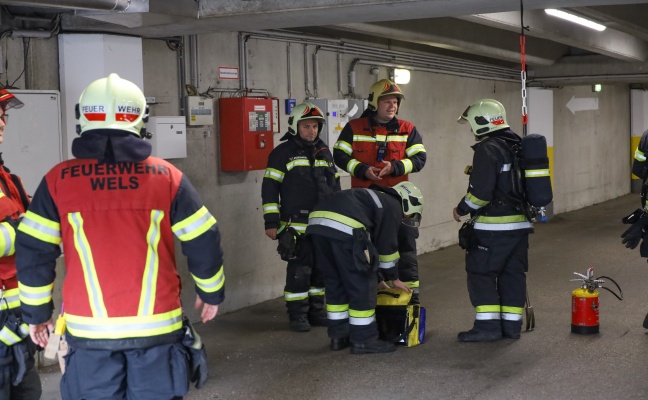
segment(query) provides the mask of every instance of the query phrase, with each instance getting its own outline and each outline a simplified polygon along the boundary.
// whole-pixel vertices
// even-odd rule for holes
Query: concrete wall
[[[427,200],[419,244],[421,254],[456,243],[458,224],[452,218],[452,209],[465,193],[468,179],[462,170],[471,162],[473,138],[467,126],[457,124],[456,119],[471,102],[483,97],[496,98],[506,106],[511,127],[521,134],[520,109],[520,84],[419,72],[412,72],[411,84],[402,86],[406,96],[399,117],[413,122],[422,134],[429,160],[423,171],[412,176],[412,181],[420,187]],[[204,202],[218,220],[222,232],[227,282],[226,299],[221,311],[231,311],[282,295],[285,276],[285,265],[275,252],[276,244],[264,236],[260,191],[263,171],[235,172],[220,172],[220,148],[218,123],[211,127],[188,128],[188,158],[171,161],[187,175],[200,192]],[[572,96],[583,97],[592,95],[589,86],[554,89],[555,200],[554,211],[560,213],[607,200],[629,192],[629,89],[624,86],[605,86],[603,92],[595,94],[599,99],[599,110],[572,113],[564,107]],[[145,96],[154,96],[158,104],[151,106],[152,116],[177,115],[179,106],[177,54],[159,40],[143,40]],[[283,99],[288,97],[288,80],[286,70],[286,43],[252,39],[248,43],[248,83],[250,88],[264,89],[281,99],[281,128],[285,132],[288,117],[283,113]],[[199,37],[199,68],[198,87],[201,92],[210,87],[238,89],[238,81],[218,81],[218,66],[238,66],[238,34],[205,34]],[[21,88],[58,89],[56,39],[42,40],[35,46],[32,38],[32,58],[49,67],[32,74],[27,88],[23,77],[15,84]],[[320,51],[319,56],[319,98],[342,98],[347,91],[346,73],[353,56],[342,56],[342,93],[338,93],[336,53]],[[292,96],[299,102],[305,99],[303,45],[291,44]],[[377,79],[386,77],[387,70],[382,67],[379,76],[370,75],[368,65],[356,67],[356,93],[366,96],[369,86]],[[10,68],[9,82],[22,64],[23,50],[21,43],[9,38],[6,42]],[[185,283],[184,302],[190,309],[194,299],[193,286],[178,246],[178,267]],[[313,94],[313,77],[309,69],[309,92]],[[308,46],[309,65],[314,46]],[[348,178],[343,181],[343,187],[349,187]],[[275,135],[276,145],[281,135]]]

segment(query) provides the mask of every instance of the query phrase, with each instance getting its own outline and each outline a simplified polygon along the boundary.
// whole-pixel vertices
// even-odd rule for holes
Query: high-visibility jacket
[[[24,213],[29,204],[29,198],[20,178],[16,175],[11,173],[4,165],[0,155],[0,222],[0,257],[0,310],[10,309],[14,309],[20,306],[18,291],[18,281],[16,277],[15,254],[15,238],[16,234],[15,230],[20,220],[19,215]]]
[[[511,174],[513,155],[507,150],[502,148],[502,141],[512,144],[520,144],[521,138],[510,129],[506,128],[494,132],[473,146],[474,152],[472,170],[469,181],[468,193],[463,197],[457,206],[458,215],[476,214],[474,228],[478,230],[497,231],[515,231],[520,230],[529,231],[533,230],[533,225],[526,217],[518,202],[512,201],[515,195]]]
[[[319,139],[312,145],[308,145],[297,137],[289,136],[287,141],[279,145],[270,153],[261,189],[265,229],[278,228],[285,225],[290,221],[290,226],[300,233],[305,231],[308,220],[308,214],[319,201],[340,189],[339,174],[334,164],[332,155],[328,147]]]
[[[163,159],[149,157],[139,162],[123,162],[101,163],[95,159],[75,159],[62,162],[49,171],[37,189],[30,207],[17,230],[17,261],[20,295],[25,321],[31,324],[42,324],[51,318],[55,273],[55,260],[60,255],[59,244],[63,245],[66,269],[62,292],[68,334],[91,344],[93,340],[114,339],[117,346],[126,339],[133,343],[139,338],[148,338],[179,332],[182,327],[182,312],[180,302],[181,281],[176,269],[173,234],[180,240],[198,294],[206,304],[219,304],[224,298],[224,277],[219,234],[215,219],[202,203],[195,189],[181,171]]]
[[[379,270],[386,280],[394,280],[398,278],[397,263],[400,257],[398,250],[397,232],[403,218],[403,212],[399,200],[393,195],[377,190],[366,188],[358,188],[340,191],[335,193],[325,201],[319,203],[310,214],[306,233],[319,235],[339,240],[352,240],[355,229],[365,230],[369,235],[372,243],[378,252],[379,264]],[[351,259],[348,268],[355,268]]]
[[[399,182],[408,180],[407,174],[420,171],[424,166],[426,161],[426,151],[423,145],[421,136],[414,125],[407,121],[394,118],[386,124],[378,124],[371,115],[349,121],[343,129],[335,145],[333,154],[336,165],[351,174],[351,187],[367,187],[373,183],[377,183],[383,186],[392,186]],[[365,178],[366,171],[372,166],[381,168],[385,167],[383,161],[391,162],[395,172],[379,181],[372,181]]]

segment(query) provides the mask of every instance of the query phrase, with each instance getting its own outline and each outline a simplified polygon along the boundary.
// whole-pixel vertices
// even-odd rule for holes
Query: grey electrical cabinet
[[[33,195],[43,177],[53,166],[62,161],[62,146],[60,96],[59,91],[21,90],[10,90],[15,96],[25,104],[22,108],[7,110],[8,120],[0,147],[0,151],[6,166],[14,173],[20,176],[29,195]]]

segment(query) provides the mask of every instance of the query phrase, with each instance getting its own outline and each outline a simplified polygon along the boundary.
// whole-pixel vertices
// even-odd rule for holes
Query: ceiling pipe
[[[131,0],[3,0],[2,5],[19,6],[46,7],[56,8],[71,9],[97,10],[110,11],[126,11],[131,4]]]
[[[515,81],[519,80],[519,70],[478,62],[437,55],[430,55],[385,49],[359,44],[355,44],[336,39],[313,37],[309,37],[302,35],[280,32],[244,32],[245,37],[261,39],[272,41],[283,41],[313,44],[318,45],[320,50],[350,54],[365,58],[379,59],[384,58],[380,61],[412,65],[412,64],[434,69],[427,72],[439,72],[463,70],[472,77],[477,77],[482,79],[503,78],[497,80]]]

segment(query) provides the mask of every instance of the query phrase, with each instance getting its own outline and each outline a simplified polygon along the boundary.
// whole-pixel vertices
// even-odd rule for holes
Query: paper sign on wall
[[[222,66],[218,68],[218,73],[219,79],[227,79],[238,80],[239,78],[239,69],[235,67],[228,67]]]

